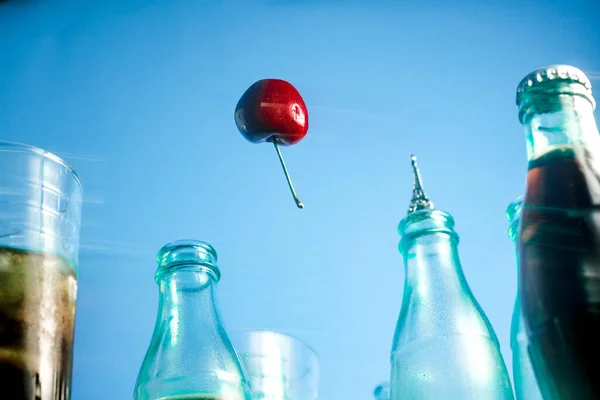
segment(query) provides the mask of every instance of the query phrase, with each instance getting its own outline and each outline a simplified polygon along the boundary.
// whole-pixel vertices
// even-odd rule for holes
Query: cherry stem
[[[301,202],[296,193],[290,177],[285,163],[281,152],[279,147],[277,138],[273,138],[273,143],[279,158],[282,167],[291,193],[298,208],[303,209],[305,205]]]

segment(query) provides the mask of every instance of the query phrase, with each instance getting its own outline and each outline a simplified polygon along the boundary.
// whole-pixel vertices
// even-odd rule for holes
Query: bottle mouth
[[[436,209],[422,209],[409,214],[399,223],[398,232],[401,237],[398,247],[401,254],[404,254],[406,250],[410,247],[410,243],[417,238],[426,235],[438,233],[446,233],[457,245],[460,239],[458,235],[454,230],[454,219],[449,213]]]
[[[397,231],[402,236],[420,231],[438,230],[439,228],[443,228],[445,230],[452,230],[454,226],[454,218],[448,213],[438,209],[421,209],[409,214],[399,222]]]
[[[528,123],[530,116],[536,114],[542,114],[556,112],[562,108],[565,97],[584,98],[595,110],[595,102],[592,92],[591,82],[584,72],[577,68],[569,65],[561,64],[557,64],[544,67],[534,71],[521,80],[517,88],[516,101],[518,109],[518,117],[521,124]]]
[[[526,76],[522,79],[517,88],[516,102],[519,107],[526,96],[532,93],[545,92],[555,92],[558,94],[564,93],[571,94],[579,94],[590,99],[593,103],[592,90],[592,86],[590,80],[582,70],[573,66],[564,64],[553,64],[537,69]]]
[[[186,266],[199,265],[206,267],[214,272],[218,280],[220,277],[220,272],[216,264],[218,259],[216,250],[208,243],[202,241],[192,240],[178,240],[167,244],[162,247],[157,254],[156,259],[158,266],[158,271],[163,271],[174,267],[186,265]]]

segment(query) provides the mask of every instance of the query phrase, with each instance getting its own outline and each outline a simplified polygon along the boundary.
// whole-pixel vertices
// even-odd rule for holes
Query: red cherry
[[[279,79],[263,79],[256,82],[247,89],[241,97],[236,106],[235,113],[235,121],[238,129],[244,138],[252,143],[271,142],[276,141],[282,145],[292,145],[301,141],[308,132],[308,114],[306,105],[297,89],[287,81]]]
[[[303,204],[297,196],[279,147],[280,145],[287,146],[300,142],[308,132],[308,112],[303,99],[295,87],[286,81],[278,79],[264,79],[256,82],[247,89],[241,97],[236,106],[234,116],[237,128],[244,138],[252,143],[270,142],[274,145],[287,181],[288,185],[297,207],[304,208]]]

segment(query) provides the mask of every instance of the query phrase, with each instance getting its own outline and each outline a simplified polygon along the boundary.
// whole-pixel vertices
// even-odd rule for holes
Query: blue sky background
[[[156,250],[169,241],[190,237],[210,242],[218,250],[223,277],[219,287],[220,307],[228,328],[269,328],[294,334],[309,342],[320,354],[322,400],[369,399],[375,384],[388,378],[390,346],[401,302],[404,275],[396,225],[405,214],[411,194],[410,153],[418,155],[426,189],[435,204],[455,216],[464,271],[472,289],[493,324],[510,369],[509,327],[516,287],[514,251],[506,233],[505,208],[523,189],[526,165],[524,140],[514,104],[516,84],[530,71],[550,63],[569,63],[584,69],[600,89],[600,2],[593,0],[547,1],[509,0],[485,7],[474,1],[340,1],[65,0],[21,1],[0,4],[0,138],[34,144],[61,155],[81,173],[85,192],[73,391],[75,400],[128,399],[150,339],[157,310],[157,288],[153,280]],[[292,200],[272,146],[248,144],[235,129],[233,110],[240,95],[254,81],[267,77],[285,78],[300,90],[309,108],[310,130],[303,143],[282,149],[305,210],[297,210]]]

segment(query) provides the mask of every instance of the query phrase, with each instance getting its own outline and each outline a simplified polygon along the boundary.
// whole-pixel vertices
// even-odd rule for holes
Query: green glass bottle
[[[454,231],[454,221],[451,215],[435,208],[424,192],[416,160],[413,155],[414,192],[407,216],[400,222],[398,231],[401,236],[399,248],[404,260],[405,280],[402,305],[394,337],[391,358],[391,400],[422,399],[467,400],[514,400],[513,393],[508,373],[495,332],[471,291],[463,273],[458,252],[459,235]]]
[[[580,69],[567,65],[552,65],[535,71],[523,78],[517,90],[518,117],[525,130],[528,165],[525,193],[518,237],[519,288],[523,314],[529,338],[529,355],[544,399],[575,400],[600,399],[600,148],[600,136],[594,115],[595,103],[589,78]]]
[[[232,345],[221,319],[215,300],[215,288],[220,278],[220,269],[216,266],[217,254],[213,247],[206,243],[197,241],[177,241],[164,246],[157,255],[158,267],[155,276],[159,289],[159,310],[152,338],[138,375],[134,395],[134,400],[251,400],[249,386],[239,358]]]
[[[512,353],[513,378],[516,400],[542,400],[543,398],[539,389],[529,355],[528,350],[528,341],[526,329],[521,308],[521,304],[519,292],[517,292],[512,316],[510,340]],[[506,217],[509,223],[508,234],[509,238],[515,242],[517,238],[519,221],[522,208],[522,197],[520,197],[510,204],[506,211]]]

